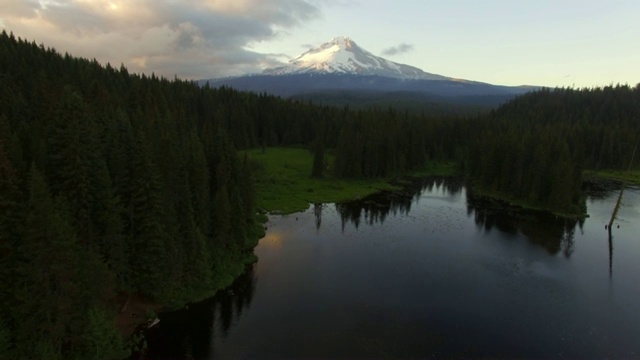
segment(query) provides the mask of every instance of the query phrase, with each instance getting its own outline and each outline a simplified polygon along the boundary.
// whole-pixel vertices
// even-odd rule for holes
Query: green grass
[[[254,163],[257,169],[256,173],[257,203],[258,207],[267,211],[286,214],[306,210],[310,203],[322,203],[341,202],[358,199],[382,190],[391,190],[396,188],[385,179],[369,180],[355,180],[335,179],[327,170],[323,179],[310,178],[313,160],[313,156],[308,150],[299,148],[281,148],[271,147],[264,150],[256,149],[246,151],[249,157]],[[330,167],[333,159],[329,156],[328,161]]]
[[[591,170],[584,171],[584,175],[588,177],[588,176],[600,178],[616,180],[620,181],[624,181],[628,183],[632,183],[640,186],[640,169],[630,171],[618,170],[597,170],[599,171]]]
[[[452,162],[447,162],[443,163],[439,162],[428,162],[425,166],[417,170],[410,175],[417,177],[440,176],[454,176],[457,170],[456,163]]]

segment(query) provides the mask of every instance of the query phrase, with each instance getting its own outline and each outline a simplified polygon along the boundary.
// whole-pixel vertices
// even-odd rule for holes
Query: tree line
[[[490,115],[479,120],[477,136],[470,140],[468,153],[464,160],[466,174],[475,186],[511,199],[525,202],[554,211],[577,214],[585,211],[582,193],[582,175],[585,169],[598,170],[602,169],[627,170],[640,133],[640,84],[633,88],[626,86],[611,86],[593,89],[542,89],[522,96],[493,111]],[[638,162],[636,157],[631,167],[637,170]]]
[[[586,208],[582,188],[584,170],[621,170],[638,169],[639,157],[632,159],[633,151],[640,139],[640,83],[634,87],[618,85],[592,89],[540,89],[518,97],[485,115],[470,117],[440,118],[423,115],[418,116],[392,109],[375,109],[346,112],[341,121],[334,150],[335,157],[334,174],[339,177],[393,177],[422,167],[429,161],[453,161],[458,164],[458,170],[472,190],[529,206],[569,215],[583,215]]]

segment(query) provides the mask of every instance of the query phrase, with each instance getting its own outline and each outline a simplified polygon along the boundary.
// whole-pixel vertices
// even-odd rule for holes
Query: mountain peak
[[[451,80],[444,76],[427,73],[418,68],[407,65],[396,63],[374,55],[358,46],[351,38],[344,36],[337,36],[330,41],[308,51],[289,61],[288,65],[263,71],[265,75],[279,75],[313,73],[322,74],[339,73],[357,75],[372,75],[402,79],[441,80]]]
[[[351,38],[344,36],[339,36],[332,38],[332,40],[328,43],[340,46],[345,49],[350,48],[355,44],[351,39]]]

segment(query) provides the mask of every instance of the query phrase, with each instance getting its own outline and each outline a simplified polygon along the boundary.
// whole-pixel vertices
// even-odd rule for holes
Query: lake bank
[[[325,157],[326,167],[322,178],[311,178],[313,154],[306,149],[300,148],[290,148],[271,147],[263,149],[254,149],[241,152],[250,158],[255,171],[257,200],[258,208],[271,213],[290,214],[307,209],[310,203],[337,203],[361,199],[381,191],[390,191],[400,189],[402,184],[402,179],[408,177],[419,177],[453,175],[455,171],[455,165],[451,163],[439,163],[431,162],[417,171],[393,178],[383,179],[348,179],[336,178],[329,173],[334,160],[330,153]]]
[[[456,163],[429,162],[421,169],[392,178],[384,179],[344,179],[336,178],[329,173],[334,160],[329,151],[325,157],[326,168],[322,178],[311,178],[313,155],[309,150],[302,148],[269,147],[262,149],[253,149],[240,152],[247,155],[253,162],[256,175],[257,206],[262,210],[270,213],[289,214],[305,210],[311,203],[338,203],[361,199],[381,191],[391,191],[400,189],[408,180],[434,176],[454,176],[457,172]],[[507,197],[495,192],[474,188],[474,193],[503,203],[507,206],[517,207],[525,210],[544,211],[562,217],[579,219],[588,216],[582,207],[574,211],[559,211],[524,200]],[[588,170],[584,172],[585,182],[596,182],[602,180],[622,181],[640,185],[640,171],[594,171]]]
[[[213,297],[220,291],[232,285],[245,271],[247,267],[257,262],[258,258],[253,251],[260,239],[264,237],[266,228],[265,223],[269,220],[264,213],[256,213],[254,225],[249,231],[249,236],[243,246],[244,250],[229,258],[222,254],[217,262],[219,266],[214,273],[214,277],[211,282],[206,284],[205,289],[197,293],[184,294],[180,297],[163,302],[152,301],[142,297],[138,294],[131,294],[121,293],[116,296],[111,307],[116,315],[114,321],[114,326],[120,334],[131,354],[129,359],[140,359],[146,350],[146,344],[145,333],[150,320],[154,320],[161,314],[172,312],[181,309],[186,309],[192,304],[204,301]]]
[[[621,170],[586,170],[584,173],[585,178],[612,180],[629,183],[629,184],[640,185],[640,170],[625,171]]]

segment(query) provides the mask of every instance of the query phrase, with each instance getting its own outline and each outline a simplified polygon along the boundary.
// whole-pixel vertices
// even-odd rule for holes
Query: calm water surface
[[[321,358],[443,358],[476,357],[563,358],[640,358],[640,190],[626,188],[610,244],[606,227],[617,196],[617,190],[594,190],[586,203],[590,217],[582,222],[560,220],[550,216],[518,213],[470,196],[462,185],[442,180],[430,180],[415,186],[400,195],[386,194],[357,203],[312,205],[306,212],[285,216],[270,216],[267,233],[254,250],[260,260],[230,288],[209,301],[193,305],[187,310],[162,315],[160,326],[149,331],[150,359]]]

